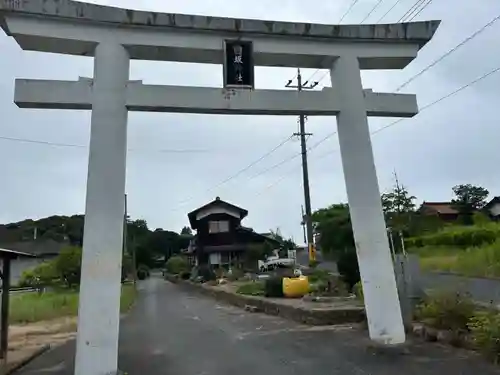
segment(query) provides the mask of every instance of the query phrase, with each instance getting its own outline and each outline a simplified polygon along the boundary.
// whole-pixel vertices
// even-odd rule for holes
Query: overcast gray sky
[[[263,155],[297,130],[296,119],[292,117],[208,116],[203,115],[131,113],[129,117],[129,145],[127,187],[131,217],[146,219],[150,227],[179,231],[188,222],[185,214],[217,196],[250,210],[245,224],[259,231],[280,227],[283,233],[301,242],[300,207],[303,201],[300,157],[256,178],[252,176],[300,152],[298,140],[290,141],[272,155],[229,183],[211,191],[206,191]],[[54,110],[47,111],[19,109],[13,103],[14,78],[26,78],[75,80],[79,76],[92,76],[92,62],[90,58],[23,52],[13,40],[2,34],[0,38],[0,136],[78,145],[85,147],[60,147],[0,139],[0,223],[59,214],[68,215],[84,212],[90,120],[90,112]],[[419,200],[435,201],[451,199],[451,186],[462,183],[480,184],[489,189],[491,195],[500,195],[500,179],[499,123],[496,111],[500,102],[500,72],[419,114],[379,133],[372,138],[381,191],[389,189],[393,183],[393,171],[397,171],[399,178]],[[255,0],[251,2],[234,0],[93,0],[100,4],[155,11],[336,24],[352,1]],[[443,21],[435,37],[421,52],[418,58],[403,71],[381,71],[362,74],[365,87],[380,91],[392,91],[407,79],[500,13],[500,2],[493,0],[464,1],[434,0],[415,20],[439,19]],[[498,42],[500,25],[499,21],[483,33],[410,84],[401,92],[417,93],[420,106],[424,106],[495,68],[500,66],[500,48]],[[313,209],[347,200],[337,138],[333,136],[310,153],[310,176]],[[148,83],[208,86],[222,86],[222,66],[133,61],[130,79],[141,79]],[[281,88],[295,73],[294,69],[256,68],[256,88]],[[334,118],[310,117],[306,130],[315,134],[307,141],[312,145],[337,129]],[[360,0],[342,23],[359,23],[379,0]],[[401,0],[383,22],[397,22],[416,0]],[[376,22],[397,0],[384,0],[365,23]],[[371,130],[375,131],[394,119],[370,119]],[[320,86],[329,85],[329,78],[320,70],[313,79],[323,78]],[[304,70],[304,77],[309,77],[315,70]]]

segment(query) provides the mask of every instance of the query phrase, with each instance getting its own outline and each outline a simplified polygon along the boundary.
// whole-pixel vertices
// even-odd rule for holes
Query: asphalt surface
[[[470,295],[473,300],[485,303],[491,303],[500,306],[500,279],[494,279],[467,277],[449,273],[431,272],[421,272],[418,276],[420,283],[420,287],[426,290],[443,290],[458,291]],[[333,261],[325,260],[318,251],[318,260],[322,261],[318,265],[318,269],[324,269],[334,273],[338,273],[337,264]],[[307,251],[302,251],[297,253],[297,262],[305,267],[308,263],[308,255]]]
[[[350,327],[307,327],[296,323],[219,304],[209,297],[188,293],[178,286],[168,283],[157,276],[139,284],[140,292],[139,299],[131,312],[122,320],[119,356],[120,369],[131,375],[247,375],[263,374],[284,375],[302,374],[383,375],[440,375],[444,374],[481,375],[499,374],[498,369],[486,363],[475,354],[435,344],[413,343],[401,350],[388,351],[375,348],[367,338],[367,332]],[[74,342],[55,349],[38,358],[17,374],[22,375],[47,374],[72,375],[74,351]]]

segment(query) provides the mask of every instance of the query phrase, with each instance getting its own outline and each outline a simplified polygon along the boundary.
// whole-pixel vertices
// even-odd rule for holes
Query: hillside
[[[26,245],[30,243],[39,245],[46,240],[51,243],[82,246],[83,240],[84,215],[60,216],[55,215],[37,220],[29,219],[14,223],[0,224],[0,247],[8,248],[9,244]],[[173,254],[178,253],[182,249],[187,247],[192,237],[189,228],[183,228],[182,234],[158,228],[153,231],[149,229],[145,220],[127,220],[127,237],[128,251],[136,250],[138,263],[150,264],[159,257],[166,258]],[[34,249],[26,252],[36,252]],[[22,245],[23,249],[28,248]]]

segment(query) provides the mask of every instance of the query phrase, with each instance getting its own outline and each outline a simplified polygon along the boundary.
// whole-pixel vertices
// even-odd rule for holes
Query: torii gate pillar
[[[337,88],[341,93],[341,103],[342,109],[337,116],[337,127],[351,220],[360,271],[367,319],[371,337],[382,343],[404,343],[405,334],[392,261],[383,213],[367,117],[363,107],[364,99],[358,59],[354,56],[338,57],[331,69],[332,88]]]
[[[84,230],[78,321],[78,327],[75,375],[104,374],[117,369],[117,360],[120,310],[116,308],[120,303],[122,252],[117,250],[122,249],[123,233],[123,223],[125,211],[124,201],[126,177],[127,125],[128,110],[126,106],[126,88],[129,76],[130,59],[127,51],[121,44],[109,42],[98,44],[95,50],[90,142]]]

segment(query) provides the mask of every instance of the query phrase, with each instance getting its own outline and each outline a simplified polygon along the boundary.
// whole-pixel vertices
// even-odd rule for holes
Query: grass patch
[[[456,268],[457,255],[450,254],[452,255],[440,255],[424,257],[420,258],[420,264],[422,270],[430,271],[453,272]]]
[[[265,292],[265,283],[261,281],[256,281],[254,282],[249,282],[242,284],[237,288],[236,293],[245,295],[260,296],[264,296]]]
[[[478,247],[473,247],[464,249],[436,247],[424,247],[417,249],[412,249],[413,252],[419,255],[422,269],[436,271],[452,272],[473,277],[500,277],[500,240],[496,242]]]
[[[77,291],[73,290],[59,290],[61,291],[48,292],[40,294],[36,293],[29,293],[15,294],[11,297],[10,310],[10,323],[29,323],[69,316],[76,316],[78,312],[78,302],[79,296]],[[127,311],[132,305],[135,300],[137,292],[134,285],[128,284],[122,286],[121,305],[120,307],[122,312]]]

